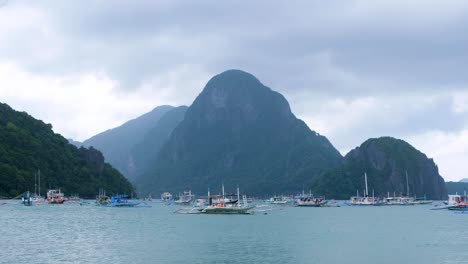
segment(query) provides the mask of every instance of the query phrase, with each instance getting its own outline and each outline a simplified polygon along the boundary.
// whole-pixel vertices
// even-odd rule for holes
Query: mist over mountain
[[[247,192],[258,194],[275,193],[300,190],[315,177],[336,166],[342,161],[342,156],[325,137],[309,129],[303,121],[296,118],[291,111],[288,103],[282,95],[265,86],[251,74],[237,70],[229,70],[212,78],[185,113],[185,119],[175,128],[167,142],[163,146],[157,158],[148,170],[137,180],[139,191],[144,192],[181,191],[185,189],[191,189],[199,193],[205,193],[207,188],[218,189],[222,183],[233,188],[237,185]]]
[[[132,158],[132,163],[128,170],[129,176],[134,179],[148,170],[156,159],[160,150],[164,144],[169,138],[172,132],[183,119],[188,108],[187,106],[179,106],[167,111],[159,120],[152,129],[148,131],[142,141],[133,147],[130,153],[130,157]]]
[[[134,174],[134,161],[132,155],[133,148],[143,140],[148,132],[155,126],[162,116],[174,107],[166,105],[162,106],[158,106],[151,111],[139,117],[129,121],[118,127],[106,131],[96,135],[84,141],[82,145],[87,147],[92,146],[101,151],[104,155],[107,161],[125,175],[128,179],[133,180]]]
[[[409,196],[425,196],[430,199],[445,199],[447,193],[444,180],[439,174],[437,165],[423,153],[416,149],[405,141],[389,137],[369,139],[360,146],[350,151],[345,157],[343,165],[327,173],[316,180],[312,187],[314,191],[337,199],[348,199],[350,196],[355,195],[357,189],[361,194],[364,188],[364,173],[367,173],[369,186],[370,190],[375,190],[375,196],[385,196],[390,192],[392,196],[394,192],[398,195],[407,193],[406,182],[406,171],[408,174],[408,179],[410,190]]]

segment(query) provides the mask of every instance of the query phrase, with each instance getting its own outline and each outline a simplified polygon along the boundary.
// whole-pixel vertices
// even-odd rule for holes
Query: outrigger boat
[[[105,190],[101,189],[100,188],[99,193],[96,197],[96,205],[102,206],[106,206],[108,205],[110,201],[110,197],[108,196],[106,196]]]
[[[200,207],[195,207],[189,210],[179,210],[175,213],[198,214],[249,214],[253,213],[254,206],[249,206],[246,195],[242,195],[242,202],[241,197],[238,187],[237,190],[237,194],[225,194],[224,185],[222,187],[222,195],[210,195],[208,192],[208,206]]]
[[[50,204],[62,204],[65,202],[64,195],[65,194],[61,193],[60,189],[58,190],[49,190],[47,193],[47,202]]]
[[[346,202],[347,205],[354,206],[379,206],[385,204],[377,198],[374,197],[374,193],[370,198],[368,192],[367,178],[367,174],[365,172],[365,190],[363,198],[359,196],[359,192],[357,192],[357,196],[350,197],[350,201]]]
[[[191,190],[187,191],[183,191],[185,192],[181,195],[179,195],[179,197],[175,202],[176,204],[181,205],[191,205],[195,200],[195,194],[194,196],[191,192]]]
[[[130,200],[130,196],[126,195],[115,195],[117,196],[112,196],[109,201],[105,206],[112,207],[133,207],[138,205],[139,203],[140,202]]]
[[[304,193],[302,195],[298,196],[295,197],[296,206],[301,207],[325,207],[328,201],[325,200],[323,196],[313,196],[312,194],[306,195],[305,196]]]
[[[172,202],[173,198],[172,194],[168,192],[165,192],[161,194],[161,201],[164,202],[168,203]]]
[[[27,192],[23,194],[22,198],[22,202],[21,203],[26,206],[32,206],[33,204],[31,194],[28,190]]]
[[[280,205],[290,204],[294,203],[294,201],[291,197],[281,195],[283,196],[276,196],[272,197],[268,200],[266,202],[271,204]]]

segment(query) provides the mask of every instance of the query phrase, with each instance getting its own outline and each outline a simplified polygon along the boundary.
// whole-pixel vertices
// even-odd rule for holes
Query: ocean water
[[[429,206],[385,207],[361,207],[319,208],[274,207],[268,214],[259,213],[252,215],[189,215],[172,213],[179,208],[175,205],[169,206],[156,202],[151,202],[152,208],[103,208],[92,205],[82,206],[76,204],[48,206],[24,207],[15,202],[0,206],[0,263],[205,263],[354,263],[364,264],[387,263],[425,263],[468,263],[468,214],[457,214],[447,211],[432,211]]]

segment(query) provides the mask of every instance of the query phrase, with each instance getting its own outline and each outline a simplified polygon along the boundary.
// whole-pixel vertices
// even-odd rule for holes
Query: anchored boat
[[[345,203],[348,205],[353,206],[377,206],[385,204],[377,198],[374,197],[374,193],[371,198],[369,197],[367,181],[367,175],[365,172],[365,190],[363,198],[359,196],[359,192],[357,192],[357,196],[351,197],[349,202]]]
[[[176,204],[181,205],[191,205],[195,200],[195,194],[194,196],[191,192],[191,190],[187,191],[183,191],[185,192],[183,194],[179,194],[179,198],[175,201]]]
[[[301,207],[322,207],[326,206],[327,202],[323,196],[313,196],[312,194],[308,195],[304,195],[304,194],[295,197],[296,205],[296,206]]]
[[[138,205],[139,203],[139,202],[131,200],[130,196],[126,195],[115,195],[117,196],[112,196],[109,201],[105,206],[112,207],[133,207]]]
[[[50,204],[62,204],[65,202],[64,195],[65,194],[61,193],[60,189],[58,190],[49,190],[47,193],[47,202]]]

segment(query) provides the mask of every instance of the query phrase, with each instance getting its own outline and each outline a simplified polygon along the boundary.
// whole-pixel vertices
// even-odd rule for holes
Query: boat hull
[[[212,208],[206,208],[200,211],[200,213],[211,214],[251,214],[251,212],[250,212],[254,207],[234,208],[226,208],[214,207]]]

